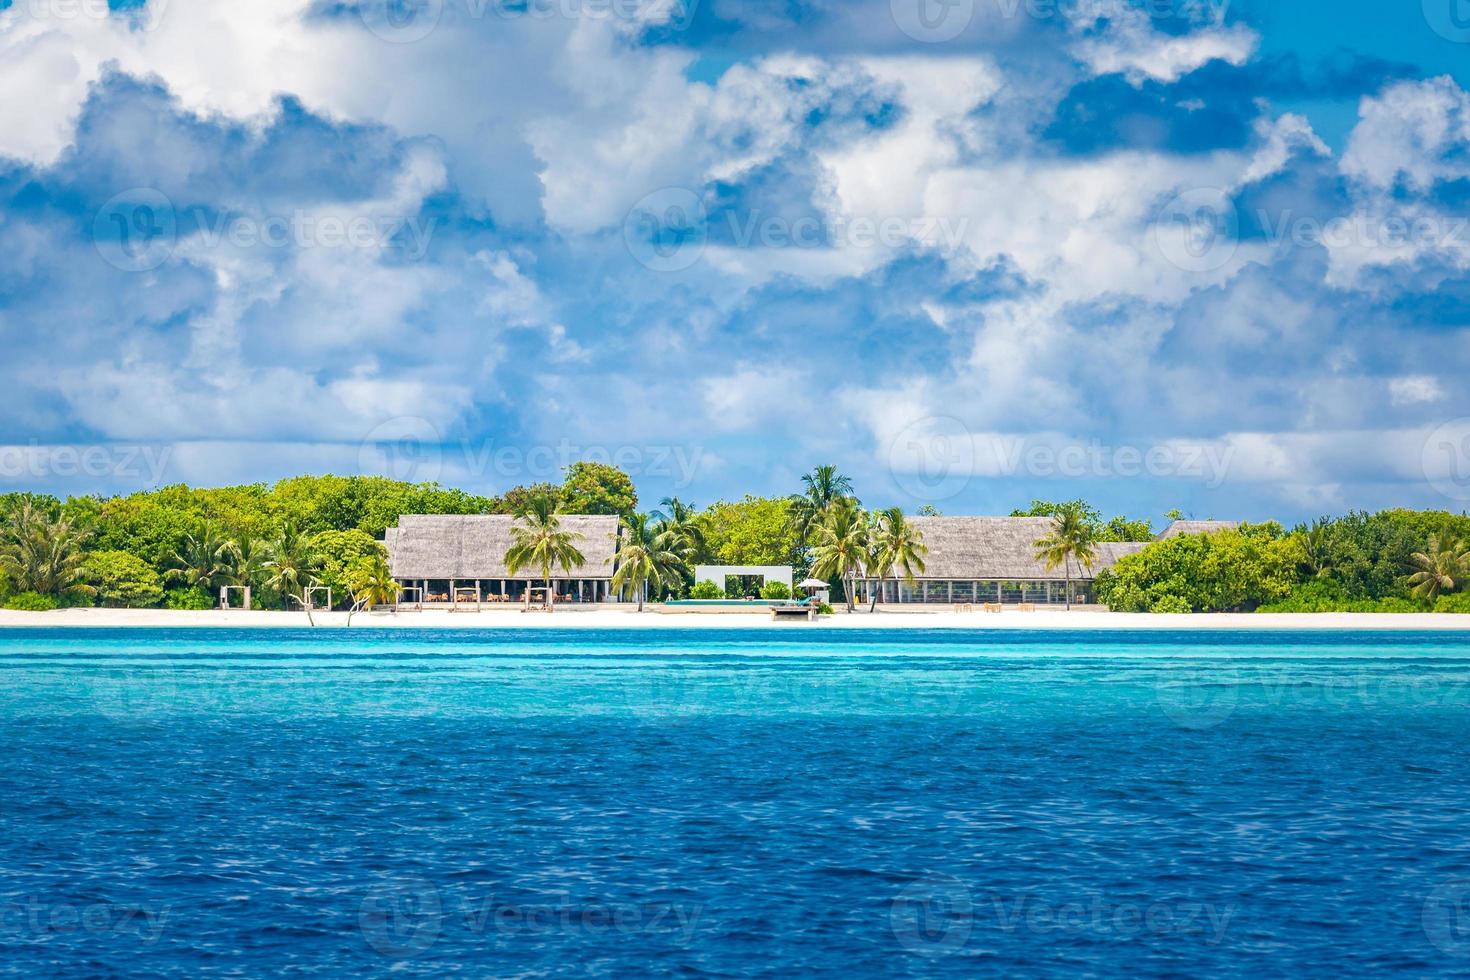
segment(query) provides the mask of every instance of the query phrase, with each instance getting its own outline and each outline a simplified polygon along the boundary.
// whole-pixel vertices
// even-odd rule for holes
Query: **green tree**
[[[581,461],[570,465],[560,493],[562,506],[567,514],[610,515],[627,516],[632,514],[637,504],[637,493],[629,476],[618,468],[600,463]]]
[[[705,545],[703,526],[699,522],[696,508],[674,497],[665,497],[661,502],[661,509],[652,513],[658,533],[669,534],[671,546],[679,557],[676,581],[669,584],[676,587],[677,594],[685,594],[694,583],[693,567]]]
[[[324,531],[311,536],[310,549],[319,584],[331,590],[334,599],[349,597],[352,593],[350,578],[354,568],[365,559],[381,558],[386,562],[387,555],[385,546],[364,531],[354,528],[343,531]]]
[[[375,553],[356,558],[347,575],[347,586],[355,606],[370,610],[380,605],[389,605],[396,602],[404,587],[393,579],[385,554]]]
[[[263,566],[265,587],[275,592],[285,601],[292,601],[306,607],[305,590],[319,583],[316,577],[316,557],[311,546],[311,537],[293,524],[285,526],[268,547],[268,555]]]
[[[814,526],[814,537],[812,574],[820,578],[839,578],[843,584],[847,611],[854,612],[854,603],[852,581],[863,569],[868,558],[868,523],[856,500],[849,498],[837,498],[825,512],[822,521]]]
[[[529,499],[521,511],[515,515],[516,519],[511,528],[512,543],[505,557],[506,570],[513,576],[528,568],[538,570],[549,591],[553,569],[559,567],[568,572],[585,564],[585,557],[574,543],[584,537],[581,533],[565,529],[561,523],[562,514],[554,497],[548,494],[540,494]]]
[[[270,557],[269,546],[263,540],[242,536],[228,540],[223,556],[227,584],[242,587],[258,588],[266,577],[266,565]]]
[[[1280,601],[1290,595],[1298,580],[1303,554],[1300,536],[1285,534],[1278,524],[1264,524],[1206,534],[1183,535],[1150,544],[1136,554],[1123,557],[1111,568],[1099,572],[1094,583],[1099,600],[1115,610],[1131,612],[1176,611],[1182,602],[1192,611],[1220,612],[1253,610],[1264,604]]]
[[[17,593],[33,593],[61,598],[92,593],[92,588],[85,583],[82,568],[84,557],[82,549],[85,535],[67,519],[51,516],[31,499],[24,499],[9,515],[0,529],[0,569],[10,589]]]
[[[125,552],[103,551],[88,555],[82,567],[82,573],[102,606],[112,608],[150,608],[158,606],[163,600],[164,590],[161,576],[143,560]]]
[[[790,517],[791,505],[789,498],[766,498],[747,496],[738,501],[714,503],[694,519],[701,531],[703,542],[698,549],[697,562],[728,565],[800,565],[803,546],[796,524]]]
[[[834,465],[820,465],[802,477],[803,491],[790,499],[790,517],[795,525],[798,538],[804,542],[809,540],[814,527],[818,525],[833,506],[842,500],[857,503],[851,479],[839,473]]]
[[[1303,570],[1311,578],[1323,579],[1330,575],[1333,567],[1333,560],[1331,536],[1331,522],[1324,518],[1313,523],[1310,528],[1300,531],[1304,554]]]
[[[1470,559],[1460,542],[1454,539],[1430,535],[1427,550],[1411,554],[1411,566],[1414,570],[1407,580],[1415,597],[1433,604],[1441,594],[1455,591],[1463,580],[1465,563]]]
[[[1073,561],[1090,570],[1096,558],[1096,532],[1084,507],[1072,503],[1062,505],[1053,517],[1053,524],[1048,533],[1034,542],[1037,560],[1044,562],[1048,571],[1053,571],[1060,565],[1065,571],[1066,606],[1069,611],[1072,599],[1072,567]]]
[[[664,497],[661,502],[661,508],[652,515],[664,531],[670,533],[674,538],[686,562],[692,560],[705,545],[704,530],[697,518],[697,509],[681,501],[676,497]]]
[[[231,565],[229,556],[232,545],[210,525],[206,525],[199,533],[186,535],[182,545],[174,554],[165,578],[171,582],[177,582],[187,588],[199,589],[213,597],[222,585],[229,584]]]
[[[1098,536],[1098,541],[1115,542],[1150,542],[1155,537],[1151,521],[1145,519],[1135,520],[1122,516],[1114,516],[1102,527]]]
[[[876,514],[876,523],[870,534],[870,553],[868,574],[880,580],[889,575],[906,582],[912,587],[915,583],[915,573],[922,574],[925,570],[928,550],[917,527],[908,521],[900,508],[893,507]],[[869,612],[875,612],[879,594],[876,589],[872,596]]]
[[[678,551],[679,539],[668,530],[661,530],[651,525],[648,515],[636,513],[623,519],[624,532],[621,545],[616,556],[617,567],[612,579],[613,588],[620,590],[631,589],[637,597],[637,608],[641,613],[650,586],[657,589],[679,581],[681,573],[681,559]]]

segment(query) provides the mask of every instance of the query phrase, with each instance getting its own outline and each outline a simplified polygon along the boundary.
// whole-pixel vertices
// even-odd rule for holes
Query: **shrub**
[[[1188,614],[1194,612],[1189,602],[1181,596],[1173,595],[1166,595],[1155,600],[1150,607],[1149,612],[1156,614]]]
[[[1318,579],[1299,586],[1285,599],[1261,606],[1257,611],[1264,613],[1410,613],[1427,611],[1427,607],[1417,601],[1397,596],[1374,598],[1353,597],[1354,587],[1339,582]]]
[[[163,599],[164,591],[161,577],[145,562],[133,555],[118,551],[105,551],[90,555],[82,567],[82,573],[88,585],[92,586],[101,605],[110,608],[147,608],[157,606]]]
[[[171,610],[206,610],[214,607],[214,601],[208,593],[198,587],[169,589],[164,595],[164,607]]]
[[[1434,613],[1470,613],[1470,591],[1439,596],[1434,607]]]
[[[722,588],[712,581],[705,580],[696,584],[691,591],[691,598],[698,600],[711,600],[724,598],[724,593]]]
[[[5,604],[6,609],[25,611],[54,611],[60,606],[57,597],[31,592],[23,592],[10,597]]]
[[[1203,535],[1184,535],[1151,544],[1136,554],[1125,557],[1096,577],[1095,590],[1100,601],[1117,611],[1132,612],[1187,609],[1205,611],[1233,611],[1254,609],[1262,604],[1284,600],[1297,582],[1297,569],[1304,559],[1304,546],[1298,535],[1285,536],[1278,525],[1261,525]]]
[[[834,608],[829,604],[825,602],[819,603],[818,612],[819,615],[834,615]]]
[[[792,598],[791,588],[784,583],[777,581],[765,583],[760,592],[762,598],[769,600],[784,600]]]

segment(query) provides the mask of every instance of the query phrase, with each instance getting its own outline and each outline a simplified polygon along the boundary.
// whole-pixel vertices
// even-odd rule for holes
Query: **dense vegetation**
[[[0,601],[12,608],[48,609],[71,605],[197,609],[217,605],[220,587],[250,585],[256,607],[283,609],[324,604],[328,588],[336,607],[391,602],[398,592],[388,573],[381,537],[401,514],[516,514],[518,518],[517,568],[538,578],[579,564],[575,542],[560,529],[560,514],[616,514],[624,522],[617,585],[631,599],[723,595],[723,584],[695,584],[692,569],[699,564],[795,566],[799,576],[824,578],[849,607],[858,577],[910,578],[923,572],[926,549],[918,532],[899,510],[864,510],[849,479],[828,465],[814,469],[791,496],[718,501],[701,510],[672,497],[643,514],[629,476],[606,464],[577,463],[560,483],[517,487],[498,497],[478,496],[432,484],[409,484],[378,477],[303,476],[276,483],[209,489],[176,486],[114,498],[0,494]],[[1287,531],[1276,523],[1155,542],[1097,576],[1098,600],[1124,611],[1470,611],[1470,516],[1397,510],[1375,514],[1355,513]],[[1052,516],[1054,529],[1036,542],[1038,559],[1071,578],[1093,561],[1099,542],[1153,540],[1150,522],[1104,516],[1086,503],[1034,501],[1015,516]]]
[[[1359,612],[1470,611],[1470,556],[1463,542],[1470,541],[1470,517],[1442,512],[1392,510],[1376,514],[1354,513],[1286,531],[1278,524],[1248,525],[1237,531],[1179,537],[1153,544],[1099,575],[1095,586],[1100,600],[1117,610],[1164,612],[1219,611],[1308,612],[1345,611]]]

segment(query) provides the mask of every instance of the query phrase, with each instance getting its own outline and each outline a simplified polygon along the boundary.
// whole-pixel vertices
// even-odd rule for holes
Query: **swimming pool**
[[[1049,633],[663,630],[433,631],[23,630],[0,632],[0,970],[29,975],[264,973],[673,976],[1276,975],[1462,975],[1470,961],[1470,760],[1470,641],[1448,634]]]

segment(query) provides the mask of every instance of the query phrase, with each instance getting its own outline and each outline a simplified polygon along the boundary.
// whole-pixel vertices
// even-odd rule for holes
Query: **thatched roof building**
[[[505,566],[505,556],[512,544],[511,529],[514,519],[507,515],[402,515],[396,528],[388,528],[385,537],[391,575],[401,582],[428,580],[450,580],[467,581],[536,578],[539,572],[524,569],[514,577]],[[553,578],[565,580],[609,580],[613,575],[619,520],[614,516],[562,516],[562,528],[582,535],[575,543],[586,559],[583,567],[569,571],[553,570]]]
[[[1066,577],[1062,568],[1048,570],[1043,561],[1037,559],[1035,542],[1050,532],[1053,522],[1049,517],[913,517],[909,521],[922,535],[927,549],[925,579],[1009,580],[1060,581]],[[1146,545],[1140,543],[1106,543],[1097,545],[1097,556],[1091,570],[1074,566],[1071,579],[1090,578],[1098,571],[1114,564],[1123,555],[1136,553]]]
[[[909,522],[921,533],[927,550],[926,567],[913,584],[892,580],[864,583],[864,589],[879,592],[884,602],[1021,602],[1058,603],[1067,601],[1066,580],[1071,579],[1074,599],[1088,600],[1091,583],[1098,573],[1115,565],[1123,557],[1141,552],[1150,542],[1108,542],[1095,545],[1095,557],[1090,567],[1073,562],[1067,567],[1048,568],[1037,556],[1037,541],[1047,535],[1054,524],[1051,517],[912,517]],[[1175,522],[1154,540],[1195,533],[1209,533],[1239,526],[1230,522]]]

